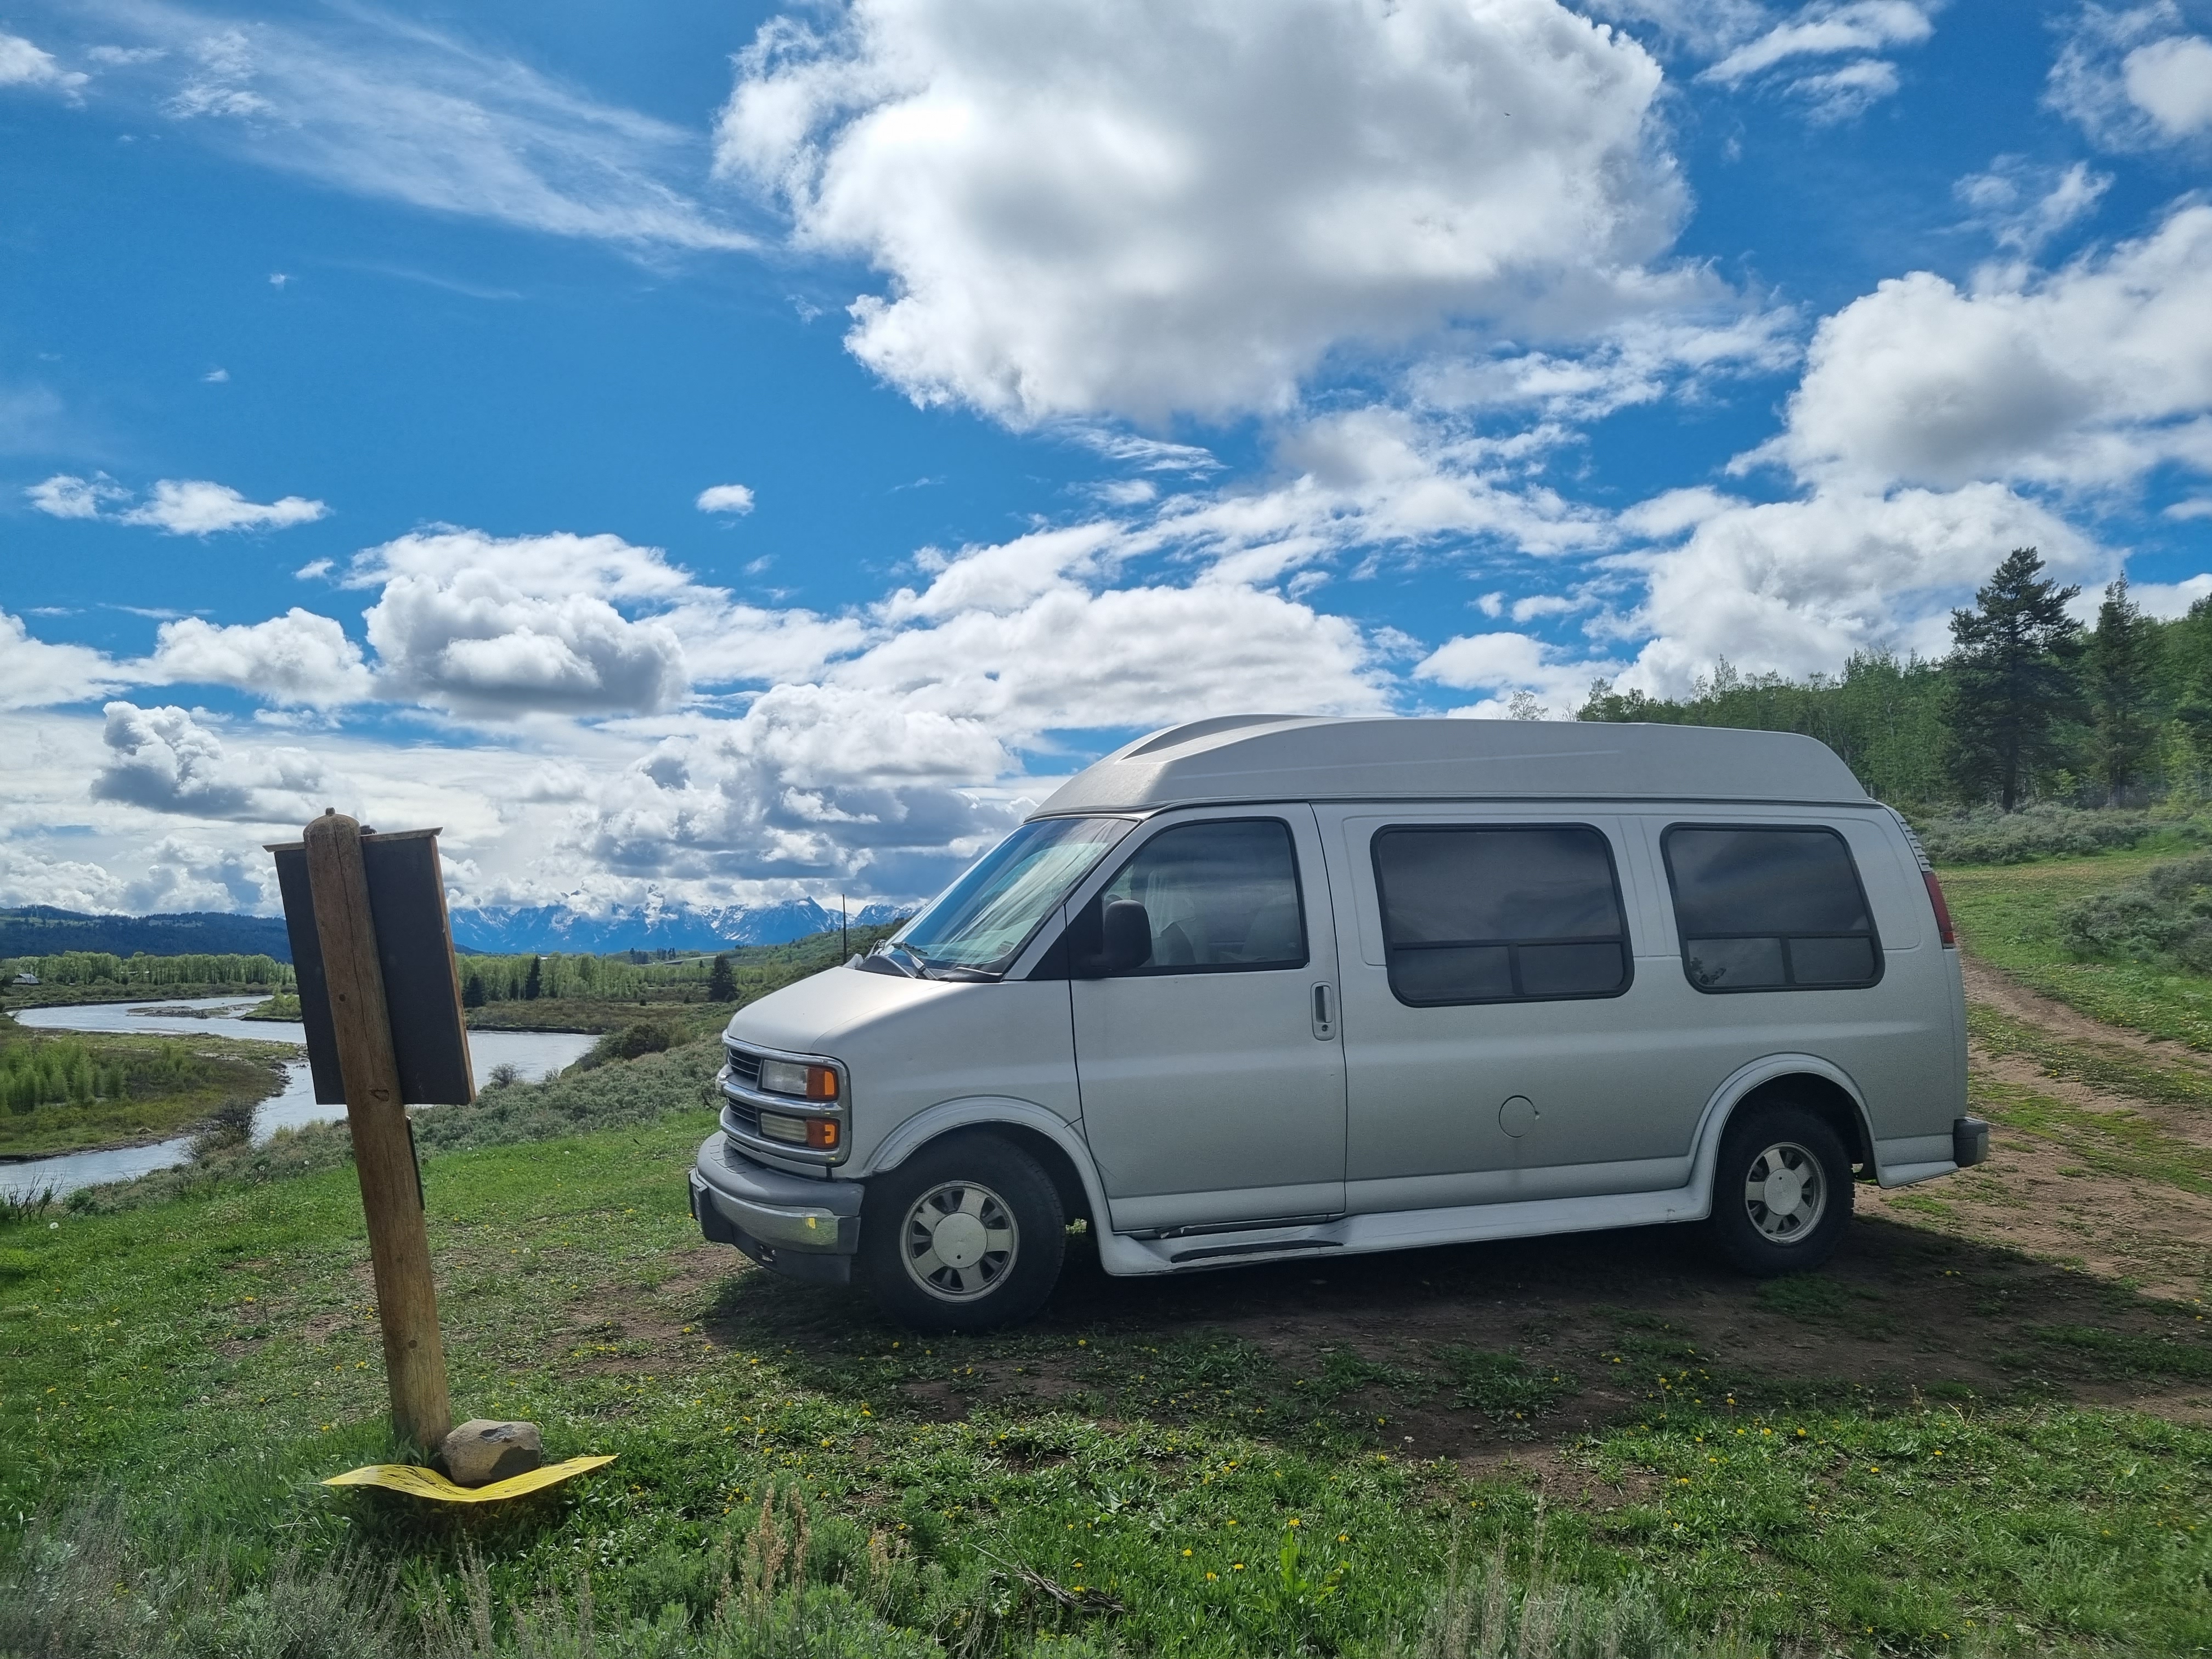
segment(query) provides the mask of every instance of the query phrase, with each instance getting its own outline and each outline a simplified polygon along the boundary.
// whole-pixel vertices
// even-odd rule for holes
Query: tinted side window
[[[1882,954],[1856,867],[1842,836],[1828,828],[1747,828],[1678,826],[1668,830],[1663,843],[1686,974],[1697,989],[1711,992],[1851,988],[1872,985],[1881,976]]]
[[[1146,905],[1152,933],[1152,957],[1137,973],[1296,968],[1304,965],[1308,954],[1293,845],[1288,826],[1278,818],[1202,822],[1166,830],[1142,846],[1103,891],[1100,901],[1133,900]]]
[[[1401,1001],[1417,1006],[1616,995],[1626,988],[1631,973],[1626,929],[1609,846],[1601,832],[1588,826],[1501,827],[1408,826],[1378,831],[1373,847],[1390,984]]]

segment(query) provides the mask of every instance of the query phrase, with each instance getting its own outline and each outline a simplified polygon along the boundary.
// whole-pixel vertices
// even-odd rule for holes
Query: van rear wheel
[[[1759,1277],[1771,1277],[1818,1267],[1833,1253],[1851,1216],[1853,1193],[1850,1159],[1836,1132],[1820,1115],[1802,1106],[1777,1103],[1740,1114],[1726,1127],[1717,1162],[1708,1236],[1720,1254],[1740,1270]]]
[[[923,1330],[983,1330],[1032,1316],[1049,1295],[1059,1276],[1066,1245],[1066,1219],[1057,1189],[1044,1170],[1024,1151],[988,1133],[969,1133],[933,1145],[869,1184],[860,1252],[864,1274],[878,1304],[890,1317]]]

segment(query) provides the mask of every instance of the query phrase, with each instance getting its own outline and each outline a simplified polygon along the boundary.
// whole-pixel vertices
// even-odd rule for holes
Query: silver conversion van
[[[1137,741],[1079,773],[884,945],[744,1007],[726,1030],[720,1131],[700,1149],[690,1188],[702,1232],[789,1276],[842,1284],[860,1275],[891,1314],[919,1327],[978,1328],[1030,1315],[1054,1285],[1073,1218],[1085,1218],[1106,1273],[1132,1275],[1666,1222],[1702,1222],[1723,1254],[1752,1273],[1788,1273],[1823,1261],[1850,1218],[1855,1177],[1894,1188],[1982,1160],[1988,1126],[1968,1115],[1962,977],[1941,890],[1910,830],[1820,743],[1795,734],[1633,724],[1246,717],[1199,720]]]

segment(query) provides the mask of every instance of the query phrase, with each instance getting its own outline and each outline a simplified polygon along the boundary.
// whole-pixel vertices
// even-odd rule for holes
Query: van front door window
[[[1150,960],[1124,972],[1151,973],[1296,968],[1307,960],[1294,851],[1289,829],[1280,819],[1256,819],[1200,823],[1166,830],[1142,847],[1103,890],[1102,902],[1133,901],[1145,906],[1153,940]]]

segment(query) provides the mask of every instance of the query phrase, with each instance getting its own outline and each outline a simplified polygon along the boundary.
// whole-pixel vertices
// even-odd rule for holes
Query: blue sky
[[[1570,714],[1594,678],[1678,693],[1717,660],[1801,675],[1864,649],[1940,651],[1946,614],[2011,545],[2030,543],[2090,592],[2124,570],[2152,610],[2177,614],[2212,583],[2212,11],[2203,6],[1622,0],[1581,11],[1546,0],[887,0],[775,7],[241,7],[81,0],[0,13],[0,899],[102,908],[271,908],[260,844],[329,801],[387,823],[443,823],[459,903],[758,902],[805,894],[922,895],[1082,761],[1148,727],[1223,711]]]

